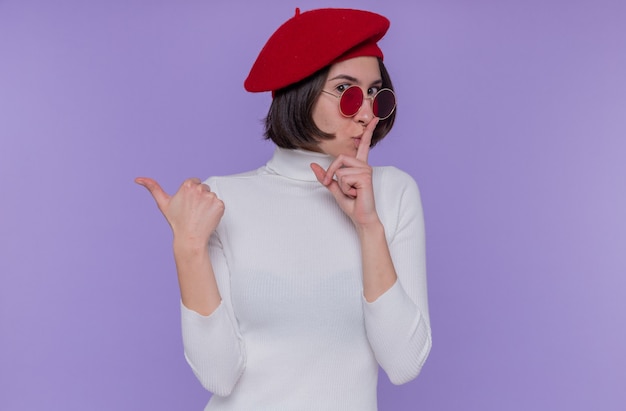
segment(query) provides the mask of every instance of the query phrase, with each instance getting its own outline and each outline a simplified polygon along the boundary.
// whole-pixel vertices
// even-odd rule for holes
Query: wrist
[[[362,223],[355,226],[360,237],[384,234],[384,227],[381,221],[377,218],[367,223]]]
[[[194,255],[200,253],[206,252],[208,244],[208,241],[192,238],[181,238],[175,236],[173,240],[173,250],[175,255]]]

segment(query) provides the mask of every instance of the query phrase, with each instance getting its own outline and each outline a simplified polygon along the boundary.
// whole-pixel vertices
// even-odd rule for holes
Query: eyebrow
[[[342,74],[340,74],[336,76],[328,80],[328,81],[332,81],[340,79],[342,79],[355,83],[359,83],[358,79],[354,77],[348,75]],[[379,79],[371,83],[371,85],[379,85],[383,83],[382,79]]]

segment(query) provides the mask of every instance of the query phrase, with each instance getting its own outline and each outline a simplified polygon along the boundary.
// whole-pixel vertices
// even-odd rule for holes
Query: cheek
[[[335,107],[331,107],[327,104],[323,104],[322,102],[318,102],[314,107],[312,116],[313,120],[318,128],[322,131],[328,133],[334,133],[338,126],[336,116],[337,113],[333,113],[338,109]]]

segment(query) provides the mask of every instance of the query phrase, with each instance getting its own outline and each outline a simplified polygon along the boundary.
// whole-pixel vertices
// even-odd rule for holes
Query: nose
[[[367,92],[364,92],[364,96],[363,101],[359,110],[354,117],[355,120],[365,126],[372,120],[375,116],[373,112],[373,98],[368,96],[367,97]]]

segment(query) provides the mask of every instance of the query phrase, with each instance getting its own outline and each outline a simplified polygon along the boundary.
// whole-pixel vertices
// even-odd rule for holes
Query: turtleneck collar
[[[326,170],[334,159],[332,156],[322,153],[315,152],[296,149],[287,149],[276,147],[273,157],[266,163],[266,169],[271,173],[277,174],[292,179],[304,181],[318,181],[310,166],[311,163],[317,163]]]

